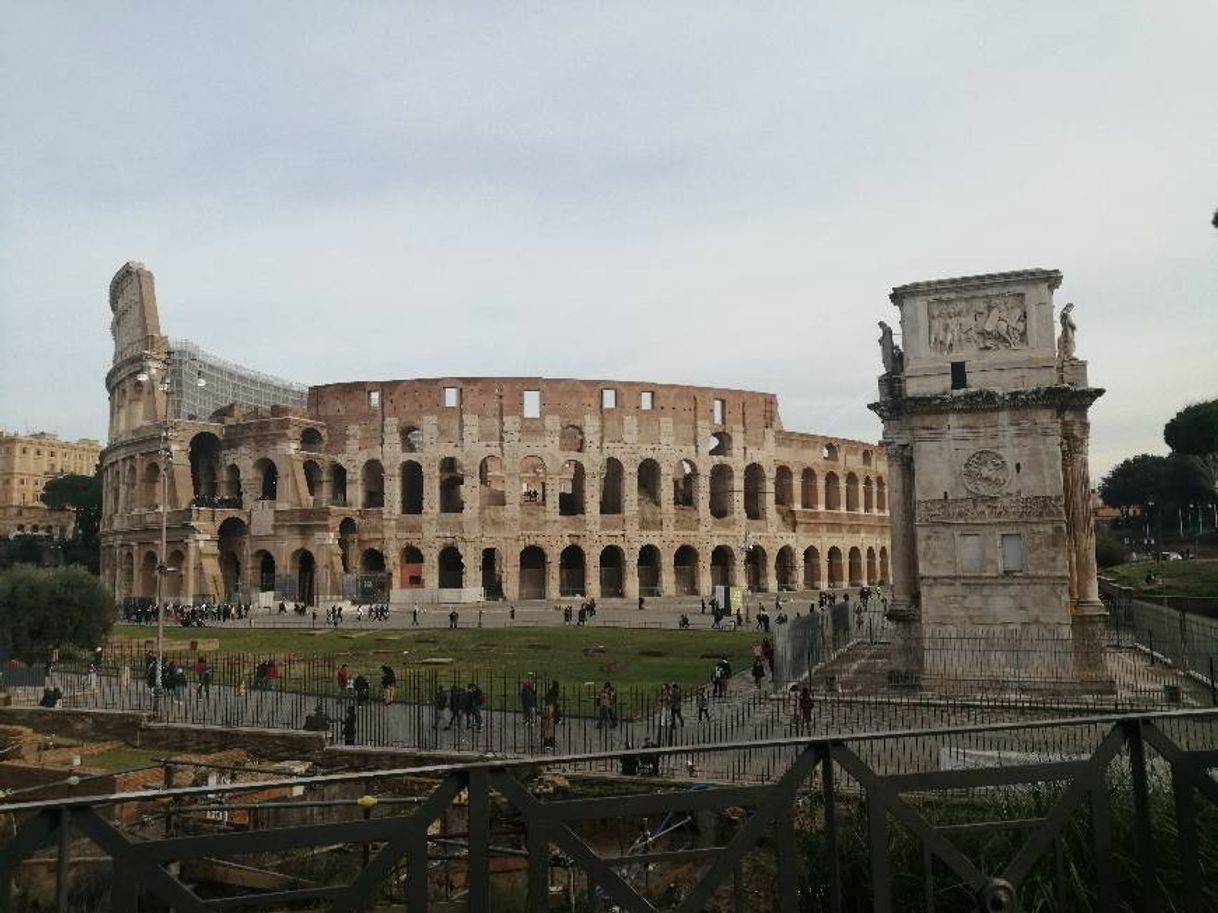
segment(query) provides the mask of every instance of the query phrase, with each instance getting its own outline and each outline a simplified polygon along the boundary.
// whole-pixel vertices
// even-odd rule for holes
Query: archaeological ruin
[[[110,403],[109,442],[103,454],[102,574],[117,597],[155,597],[177,600],[289,600],[316,604],[344,598],[414,602],[711,595],[717,585],[772,592],[887,583],[889,576],[888,472],[884,449],[872,443],[783,430],[774,394],[632,381],[476,378],[344,382],[306,388],[245,370],[162,334],[152,274],[137,262],[120,268],[110,286],[114,359],[105,381]]]

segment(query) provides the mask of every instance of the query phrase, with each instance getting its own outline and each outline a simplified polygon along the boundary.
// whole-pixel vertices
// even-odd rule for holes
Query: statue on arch
[[[879,321],[878,324],[881,330],[881,336],[879,341],[885,374],[891,375],[903,373],[903,353],[900,346],[895,343],[892,328],[884,321]]]
[[[1061,330],[1057,343],[1057,354],[1059,362],[1066,362],[1074,359],[1076,350],[1075,335],[1077,327],[1071,316],[1075,304],[1067,303],[1061,310],[1059,318]]]

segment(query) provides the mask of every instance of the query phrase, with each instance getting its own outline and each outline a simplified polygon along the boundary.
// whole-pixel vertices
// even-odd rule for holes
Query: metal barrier
[[[1218,710],[1127,716],[1078,717],[1035,724],[999,724],[700,746],[697,751],[655,748],[518,761],[426,766],[0,805],[18,824],[0,852],[0,912],[18,910],[12,883],[22,862],[51,846],[55,855],[55,909],[106,910],[105,897],[84,898],[71,893],[75,839],[86,838],[113,861],[103,893],[113,911],[139,911],[142,899],[155,899],[181,913],[242,908],[282,909],[302,903],[335,911],[367,910],[380,903],[404,903],[412,912],[463,899],[469,911],[550,910],[556,892],[567,900],[564,909],[698,912],[706,909],[843,911],[1076,909],[1117,910],[1125,904],[1202,913],[1218,905],[1218,882],[1203,873],[1218,862],[1218,784],[1209,772],[1218,766]],[[184,861],[253,857],[265,875],[305,851],[326,856],[325,878],[294,877],[293,888],[209,892],[176,875]],[[268,810],[314,805],[330,819],[316,823],[223,831],[205,825],[208,811],[257,807],[240,797],[274,788],[305,796],[298,802],[267,802]],[[744,751],[765,752],[782,761],[763,784],[730,787],[688,776],[692,768]],[[548,767],[591,779],[600,795],[556,798],[543,773]],[[874,764],[875,745],[909,744],[911,762],[892,769]],[[361,795],[345,802],[310,801],[308,792],[348,788]],[[640,769],[649,774],[685,770],[681,782],[621,776]],[[409,796],[394,795],[407,784],[426,784]]]

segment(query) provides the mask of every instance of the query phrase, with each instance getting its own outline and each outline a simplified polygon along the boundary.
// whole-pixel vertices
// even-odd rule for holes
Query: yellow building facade
[[[7,537],[29,534],[66,538],[73,534],[74,516],[71,511],[51,511],[41,502],[41,494],[48,481],[59,476],[75,474],[91,476],[95,473],[102,445],[94,440],[65,441],[45,432],[23,435],[0,432],[0,535]]]

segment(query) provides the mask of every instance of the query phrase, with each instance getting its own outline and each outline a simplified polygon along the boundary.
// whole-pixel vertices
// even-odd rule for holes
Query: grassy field
[[[370,674],[386,662],[401,670],[428,659],[449,658],[456,669],[516,673],[532,672],[574,684],[611,679],[617,687],[656,686],[663,682],[702,683],[707,681],[715,659],[725,654],[736,669],[747,668],[756,634],[741,632],[680,631],[673,629],[580,628],[546,628],[494,629],[368,629],[356,631],[288,631],[268,629],[167,629],[166,637],[176,642],[215,638],[220,641],[222,651],[255,654],[265,658],[332,656],[336,664],[345,662],[354,670]],[[119,625],[113,636],[144,640],[152,637],[152,629]]]
[[[1143,561],[1120,565],[1102,570],[1101,575],[1115,579],[1120,585],[1133,587],[1135,591],[1158,594],[1218,597],[1218,559],[1194,559],[1190,560],[1157,562]],[[1148,571],[1155,575],[1156,582],[1148,585],[1145,579]]]

